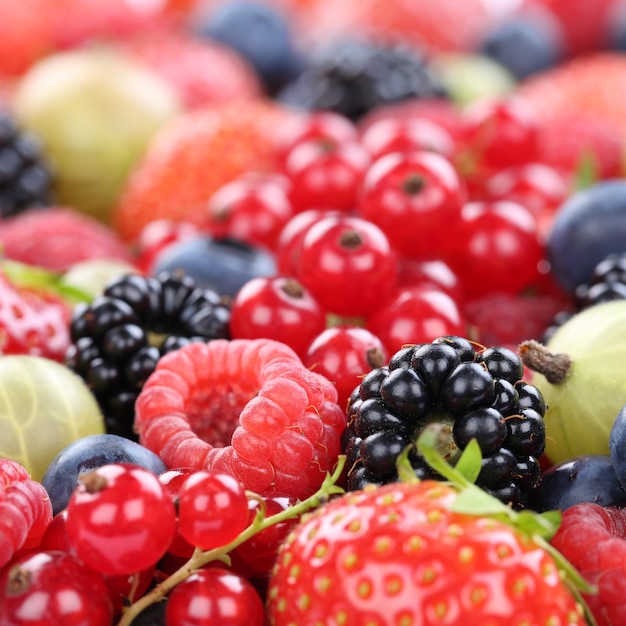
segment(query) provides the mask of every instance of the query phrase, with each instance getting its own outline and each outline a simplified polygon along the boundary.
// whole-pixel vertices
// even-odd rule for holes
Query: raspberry
[[[573,505],[564,511],[559,529],[551,541],[552,545],[564,555],[586,580],[597,586],[598,593],[586,595],[585,598],[599,626],[624,623],[626,616],[626,580],[624,576],[624,564],[626,557],[626,510],[615,507],[603,507],[596,503],[586,502]]]
[[[364,377],[352,396],[348,411],[348,424],[342,439],[348,467],[347,484],[349,490],[358,490],[368,483],[383,484],[397,480],[396,461],[402,451],[416,441],[427,427],[438,428],[440,451],[452,464],[471,439],[476,439],[482,451],[482,467],[475,484],[516,509],[526,506],[529,493],[537,486],[540,475],[539,459],[545,448],[545,431],[543,420],[546,407],[538,389],[522,380],[523,366],[517,354],[504,347],[475,349],[472,343],[461,337],[441,336],[431,343],[405,347],[394,354],[387,366],[374,369]],[[412,449],[408,459],[419,478],[438,478],[421,456]]]
[[[168,467],[190,467],[234,475],[248,489],[263,495],[280,494],[304,498],[315,492],[336,460],[340,447],[340,435],[345,425],[345,412],[338,406],[336,389],[327,379],[306,369],[294,351],[283,343],[267,339],[217,340],[206,343],[191,343],[162,357],[140,393],[136,404],[135,427],[141,443],[161,457]]]

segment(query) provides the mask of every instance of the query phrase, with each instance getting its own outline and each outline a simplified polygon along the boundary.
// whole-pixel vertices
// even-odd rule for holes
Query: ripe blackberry
[[[148,277],[135,274],[124,275],[108,283],[102,294],[89,303],[81,304],[74,308],[70,329],[72,343],[67,352],[65,361],[67,366],[82,377],[96,396],[105,417],[108,432],[137,440],[133,428],[135,401],[146,380],[154,370],[161,356],[193,341],[207,342],[213,339],[229,339],[230,304],[212,290],[198,287],[193,279],[182,274],[162,273],[155,277]]]
[[[386,44],[354,39],[337,41],[321,47],[312,53],[308,66],[299,76],[280,91],[276,98],[284,104],[307,110],[332,110],[356,121],[377,106],[395,103],[414,98],[448,98],[444,87],[421,56],[412,48],[399,44]]]
[[[579,285],[576,289],[574,294],[572,311],[562,311],[558,313],[542,337],[542,342],[546,344],[558,328],[576,313],[588,308],[608,301],[626,299],[626,252],[609,254],[595,266],[588,283]]]
[[[0,217],[5,218],[16,214],[29,207],[43,206],[50,205],[52,200],[52,177],[48,166],[45,162],[40,144],[33,134],[19,128],[12,116],[5,112],[0,111]]]
[[[476,439],[482,451],[482,469],[475,483],[516,509],[526,506],[529,493],[539,484],[540,469],[538,460],[545,448],[545,430],[543,420],[546,406],[539,389],[522,380],[524,366],[515,352],[503,347],[477,348],[463,337],[442,336],[429,343],[403,348],[391,358],[388,365],[369,371],[351,397],[348,410],[348,424],[342,438],[342,448],[347,457],[347,488],[356,491],[369,483],[384,484],[397,480],[396,459],[407,446],[415,443],[425,428],[436,427],[440,437],[439,452],[453,464],[471,439]],[[418,478],[439,478],[415,449],[408,456]]]

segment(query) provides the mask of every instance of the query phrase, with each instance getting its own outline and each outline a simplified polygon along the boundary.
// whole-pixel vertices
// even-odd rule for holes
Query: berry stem
[[[526,366],[532,370],[541,374],[552,384],[558,384],[563,382],[566,378],[570,370],[572,363],[571,359],[567,354],[551,352],[546,346],[535,340],[529,340],[521,343],[518,347],[518,353],[524,364]]]
[[[319,490],[314,494],[276,514],[265,518],[264,511],[260,510],[251,524],[235,539],[226,545],[210,550],[204,551],[197,549],[186,563],[157,585],[149,592],[125,609],[119,621],[116,626],[130,626],[135,618],[149,606],[164,599],[171,590],[198,569],[211,562],[217,560],[228,562],[228,555],[232,550],[252,537],[259,532],[284,521],[297,518],[309,510],[317,507],[331,496],[343,493],[343,489],[336,484],[342,474],[346,459],[344,455],[340,455],[333,473],[327,475]]]

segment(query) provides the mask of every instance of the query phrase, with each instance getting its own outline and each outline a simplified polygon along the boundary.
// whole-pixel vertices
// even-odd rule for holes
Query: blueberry
[[[157,275],[164,271],[175,273],[180,270],[195,280],[197,286],[214,290],[221,295],[234,296],[241,286],[254,277],[275,275],[277,270],[275,259],[269,252],[231,239],[216,240],[208,237],[202,237],[172,245],[158,259],[152,272]]]
[[[55,515],[66,507],[70,497],[78,482],[78,478],[80,474],[110,463],[133,463],[159,474],[167,470],[165,464],[156,454],[139,444],[123,437],[111,434],[98,434],[78,439],[61,450],[49,465],[43,478],[42,483],[50,498]]]
[[[626,251],[626,180],[615,179],[600,181],[592,186],[572,194],[560,207],[556,213],[553,226],[547,241],[547,251],[552,273],[557,282],[568,292],[573,294],[579,285],[588,284],[596,265],[610,254]]]
[[[551,467],[544,472],[540,484],[531,494],[529,501],[529,508],[539,512],[551,510],[564,510],[578,503],[590,502],[605,506],[626,504],[626,492],[621,486],[609,455],[596,454],[579,456]]]
[[[620,483],[626,488],[626,404],[619,412],[612,425],[609,437],[609,448],[611,460]]]
[[[204,18],[198,17],[195,27],[198,34],[219,42],[233,49],[246,59],[255,70],[265,85],[269,93],[274,93],[288,82],[300,74],[304,65],[303,57],[294,45],[286,16],[276,8],[263,3],[249,0],[233,0],[218,7]]]
[[[562,53],[560,39],[555,31],[542,21],[524,16],[517,16],[497,24],[484,36],[479,46],[479,52],[499,63],[507,69],[517,80],[522,80],[531,75],[555,66],[561,58]]]

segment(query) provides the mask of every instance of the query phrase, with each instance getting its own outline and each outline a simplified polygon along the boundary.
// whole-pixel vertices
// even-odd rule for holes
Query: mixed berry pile
[[[74,0],[0,1],[0,151],[0,626],[423,626],[473,624],[480,626],[626,626],[626,348],[623,329],[626,316],[626,81],[626,4],[620,0],[525,0],[505,6],[466,0],[462,21],[456,0],[232,0],[167,0],[157,3]]]

